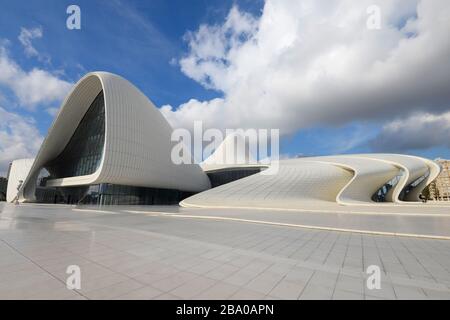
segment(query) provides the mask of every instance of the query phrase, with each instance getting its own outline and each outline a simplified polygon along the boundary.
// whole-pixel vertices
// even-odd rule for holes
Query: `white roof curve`
[[[133,85],[122,77],[106,72],[92,72],[84,76],[73,88],[64,101],[37,155],[34,163],[20,193],[20,201],[34,201],[35,182],[40,171],[47,162],[55,158],[62,152],[69,141],[82,118],[96,96],[103,90],[105,105],[105,143],[102,158],[98,169],[92,174],[81,176],[64,178],[52,181],[52,186],[70,186],[103,183],[108,183],[148,187],[174,189],[189,191],[200,191],[210,188],[210,183],[208,177],[197,164],[186,164],[176,165],[171,160],[171,151],[174,144],[171,140],[172,129],[165,118],[149,99]]]
[[[286,209],[299,209],[310,208],[315,203],[325,204],[333,202],[344,205],[380,205],[372,200],[372,196],[382,187],[393,180],[398,180],[387,195],[386,201],[400,204],[419,200],[418,196],[425,186],[435,179],[440,170],[439,166],[432,161],[418,157],[392,154],[362,154],[360,155],[348,155],[315,157],[285,160],[280,160],[278,173],[271,175],[260,173],[199,193],[182,201],[180,205],[187,207],[224,207]],[[407,193],[404,200],[398,199],[402,191],[419,179],[424,179]]]
[[[230,134],[228,134],[218,147],[213,152],[208,158],[203,161],[200,165],[204,171],[209,171],[230,168],[260,166],[255,158],[257,150],[251,150],[249,138],[243,135],[239,130]]]

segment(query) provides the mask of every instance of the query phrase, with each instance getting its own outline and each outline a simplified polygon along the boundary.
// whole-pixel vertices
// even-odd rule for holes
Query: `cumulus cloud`
[[[50,116],[55,117],[57,114],[59,110],[59,108],[57,107],[50,107],[46,109],[46,111]]]
[[[384,126],[378,136],[371,140],[369,144],[375,151],[384,152],[394,152],[410,150],[426,149],[438,146],[445,146],[450,148],[450,111],[438,115],[427,113],[417,113],[405,119],[392,121]]]
[[[42,27],[38,27],[31,29],[24,28],[22,27],[19,35],[18,38],[20,42],[24,48],[25,54],[30,57],[34,56],[38,57],[39,56],[39,52],[35,49],[32,43],[32,40],[37,38],[41,38],[43,35]]]
[[[280,128],[282,134],[289,134],[303,128],[321,125],[338,125],[360,120],[387,121],[397,116],[417,112],[441,113],[450,109],[450,43],[447,38],[450,27],[450,2],[443,0],[344,0],[340,1],[316,0],[266,0],[261,16],[257,17],[233,7],[223,23],[218,25],[201,25],[197,31],[186,34],[189,50],[179,62],[182,72],[205,87],[222,93],[222,98],[204,101],[191,100],[175,108],[169,105],[163,106],[162,111],[173,126],[192,128],[192,120],[204,120],[205,126],[221,128],[243,127]],[[372,5],[378,5],[381,11],[381,30],[371,30],[366,27],[368,16],[366,9]]]
[[[0,106],[0,176],[5,176],[10,162],[15,159],[34,157],[40,146],[43,138],[36,126],[35,122],[32,118],[28,118],[6,110]]]
[[[48,104],[53,102],[62,100],[71,88],[73,84],[59,78],[46,70],[35,68],[29,71],[24,70],[13,60],[9,56],[5,46],[0,46],[0,84],[13,92],[18,99],[20,105],[30,110],[34,110],[38,104]]]
[[[29,71],[25,70],[10,57],[7,49],[10,44],[8,40],[0,40],[0,105],[0,150],[0,175],[5,175],[9,164],[13,159],[34,157],[38,150],[43,139],[37,127],[34,119],[18,113],[17,109],[11,111],[11,106],[18,106],[35,112],[38,106],[51,114],[56,114],[55,103],[59,103],[69,91],[73,84],[60,78],[57,73],[53,73],[39,68],[34,68]],[[32,45],[31,40],[42,36],[42,29],[36,29],[30,30],[22,29],[19,39],[25,49],[26,55],[42,57]]]

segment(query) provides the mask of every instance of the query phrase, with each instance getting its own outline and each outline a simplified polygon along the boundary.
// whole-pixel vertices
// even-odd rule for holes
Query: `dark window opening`
[[[206,172],[210,180],[212,188],[241,179],[260,172],[262,170],[259,168],[241,168],[237,169],[227,169],[218,171],[210,172]]]
[[[105,137],[105,119],[104,96],[102,90],[94,100],[79,124],[70,140],[62,152],[53,160],[48,163],[45,167],[50,173],[49,179],[88,175],[94,173],[97,169],[100,163],[103,152]]]

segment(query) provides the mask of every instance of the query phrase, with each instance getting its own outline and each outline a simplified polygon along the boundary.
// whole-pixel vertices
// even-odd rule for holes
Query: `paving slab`
[[[326,221],[331,214],[265,211],[186,210],[177,206],[113,206],[99,210],[88,207],[31,204],[13,205],[0,203],[0,299],[290,299],[450,299],[450,240],[419,237],[369,234],[240,221],[247,218],[297,222],[309,214],[308,221]],[[344,214],[336,211],[335,217],[328,220],[327,224],[340,223],[354,219],[356,224],[369,222],[382,223],[390,228],[392,214],[369,219],[367,214]],[[67,268],[70,264],[79,266],[81,273],[81,288],[76,290],[66,288]],[[372,264],[380,267],[381,289],[368,289],[366,268]],[[442,216],[430,215],[431,220],[423,225],[424,230],[435,224],[437,234],[446,224],[445,212]],[[419,216],[405,217],[399,214],[397,224],[406,223],[406,228],[418,229]],[[184,216],[226,216],[234,219],[203,219]],[[442,208],[432,209],[433,215]]]

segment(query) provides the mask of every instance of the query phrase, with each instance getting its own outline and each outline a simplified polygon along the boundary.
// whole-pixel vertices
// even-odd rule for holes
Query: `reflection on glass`
[[[210,180],[212,188],[231,182],[260,172],[260,168],[243,168],[241,169],[237,169],[222,171],[212,172],[208,172],[207,174]]]
[[[372,200],[376,202],[386,202],[386,199],[389,193],[393,191],[393,189],[398,183],[401,179],[404,174],[404,170],[400,170],[400,174],[397,175],[385,184],[379,189],[376,191],[372,197]]]
[[[109,184],[100,184],[98,185],[91,185],[79,202],[82,204],[108,205],[165,205],[178,204],[180,201],[193,194],[193,193],[176,190],[168,189],[150,188],[130,186]],[[76,194],[77,190],[72,190],[72,195]],[[76,197],[72,197],[73,200]]]
[[[105,119],[104,96],[102,90],[94,100],[79,124],[73,135],[63,151],[53,160],[44,167],[49,171],[51,179],[86,175],[94,173],[98,167],[102,156],[105,138]]]

